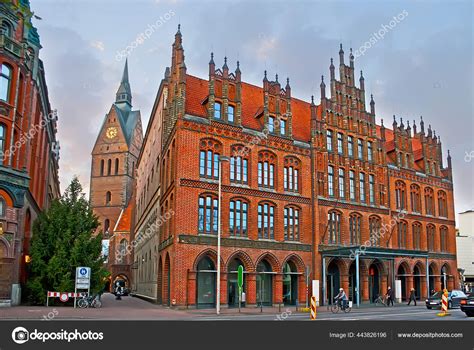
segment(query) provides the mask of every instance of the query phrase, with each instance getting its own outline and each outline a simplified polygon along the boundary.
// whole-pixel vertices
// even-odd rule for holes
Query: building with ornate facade
[[[91,206],[101,225],[98,230],[103,234],[105,250],[108,254],[106,264],[111,276],[111,282],[120,279],[129,285],[131,274],[130,266],[131,260],[131,254],[123,254],[123,259],[117,259],[117,250],[126,247],[130,241],[131,218],[133,209],[134,174],[143,139],[140,111],[132,109],[132,96],[128,73],[128,63],[126,61],[121,82],[116,94],[116,99],[104,119],[92,152],[90,187],[90,200]]]
[[[460,277],[465,289],[468,290],[474,291],[474,210],[468,210],[459,214],[459,218],[458,231],[456,237],[458,271],[460,272]]]
[[[265,71],[261,87],[244,82],[239,64],[231,71],[225,58],[221,68],[217,67],[211,54],[208,77],[204,79],[189,74],[186,67],[182,35],[178,28],[172,48],[171,67],[167,68],[158,92],[139,158],[136,195],[134,278],[133,293],[156,302],[181,307],[213,307],[218,296],[222,305],[237,306],[237,267],[244,266],[245,306],[305,303],[311,290],[308,280],[320,280],[320,302],[330,302],[341,286],[354,301],[370,302],[390,286],[397,287],[399,298],[405,299],[410,289],[415,288],[418,298],[425,297],[429,290],[458,287],[456,260],[454,208],[451,160],[444,166],[440,139],[430,126],[394,120],[391,129],[376,123],[375,101],[371,95],[368,107],[362,71],[357,85],[352,51],[347,65],[342,45],[339,52],[338,78],[332,58],[329,69],[328,90],[322,77],[320,103],[316,104],[313,97],[307,102],[293,97],[289,79],[281,83],[277,74],[272,81]],[[221,260],[217,261],[217,236],[219,224],[219,209],[221,209]],[[216,295],[216,264],[221,266],[220,295]],[[222,170],[222,198],[218,197],[219,174]]]
[[[1,150],[0,169],[0,302],[7,304],[19,304],[21,296],[21,285],[26,283],[32,224],[41,211],[48,207],[52,200],[61,196],[58,176],[59,144],[56,138],[57,126],[57,113],[52,110],[49,100],[43,63],[39,57],[41,46],[39,36],[32,22],[33,15],[28,0],[14,0],[0,2],[0,146]]]

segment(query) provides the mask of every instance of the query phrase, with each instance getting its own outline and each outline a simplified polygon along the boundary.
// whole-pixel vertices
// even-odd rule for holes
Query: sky
[[[445,167],[447,152],[450,148],[453,164],[456,213],[474,208],[474,169],[473,56],[474,14],[472,1],[237,1],[147,0],[31,0],[31,8],[40,19],[34,19],[43,47],[39,55],[44,62],[51,105],[58,110],[59,121],[58,134],[61,146],[60,175],[62,191],[75,175],[79,176],[85,191],[89,192],[91,152],[104,117],[114,100],[127,55],[134,108],[141,110],[143,125],[147,125],[156,93],[166,67],[171,64],[171,46],[179,22],[181,26],[187,73],[207,79],[209,58],[212,50],[217,67],[222,66],[224,57],[228,57],[229,68],[233,71],[239,59],[243,81],[262,86],[264,69],[272,79],[278,73],[281,81],[289,77],[293,96],[309,102],[311,94],[319,101],[321,75],[329,76],[330,57],[334,57],[336,68],[339,62],[338,53],[341,42],[345,51],[347,64],[350,46],[354,49],[357,78],[360,70],[364,72],[367,106],[372,92],[376,105],[377,120],[384,119],[386,126],[390,127],[394,116],[419,123],[420,115],[441,137]]]

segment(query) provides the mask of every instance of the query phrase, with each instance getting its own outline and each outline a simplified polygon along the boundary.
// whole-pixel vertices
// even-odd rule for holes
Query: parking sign
[[[89,267],[77,267],[76,270],[76,289],[88,289],[90,288],[90,284],[91,270]]]

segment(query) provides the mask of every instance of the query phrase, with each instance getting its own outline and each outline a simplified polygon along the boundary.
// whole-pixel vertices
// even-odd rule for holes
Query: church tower
[[[132,194],[135,168],[143,140],[143,135],[140,111],[132,109],[132,96],[128,73],[128,64],[126,60],[121,82],[116,94],[116,99],[104,119],[92,152],[90,188],[90,202],[94,212],[98,217],[101,225],[99,229],[104,235],[104,239],[110,238],[122,211],[126,209],[130,201]]]

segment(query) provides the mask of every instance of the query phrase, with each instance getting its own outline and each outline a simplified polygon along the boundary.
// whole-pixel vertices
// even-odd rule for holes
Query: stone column
[[[362,302],[367,301],[369,301],[369,295],[370,297],[369,290],[369,276],[367,275],[362,275],[361,282],[362,291],[361,289]]]
[[[342,275],[341,273],[340,278],[340,282],[341,288],[343,288],[346,294],[349,296],[348,294],[349,290],[349,275],[347,274]],[[336,295],[339,291],[335,291]]]
[[[455,289],[455,285],[454,280],[455,282],[454,276],[447,276],[447,286],[448,290],[452,290]]]
[[[228,307],[227,300],[227,273],[222,273],[221,271],[221,275],[220,294],[220,299],[221,307]]]
[[[386,291],[387,293],[388,285],[388,275],[381,275],[380,280],[381,295],[385,295]]]
[[[427,289],[427,285],[426,280],[427,282],[426,276],[422,277],[421,276],[420,286],[421,290],[419,291],[420,293],[420,298],[427,298],[428,293]]]
[[[273,285],[274,283],[273,294],[273,304],[277,305],[283,302],[283,278],[282,274],[275,274],[273,280],[274,280]]]
[[[309,295],[307,290],[306,289],[305,276],[303,275],[299,275],[297,276],[298,282],[298,305],[302,307],[307,305],[306,304],[306,298],[308,298],[308,304],[309,306],[311,294]]]
[[[435,290],[435,292],[440,291],[441,289],[441,276],[435,276],[434,279],[434,286],[430,287],[431,288]]]
[[[187,304],[189,305],[193,305],[197,306],[196,303],[196,272],[190,272],[189,271],[188,276],[187,287],[188,285],[187,292]],[[164,297],[163,299],[163,304],[164,302]]]
[[[406,294],[408,294],[404,296],[405,297],[407,302],[408,302],[411,289],[414,287],[414,277],[412,276],[407,276],[406,279]],[[403,296],[402,295],[402,300],[403,298]]]
[[[255,306],[257,302],[256,293],[256,274],[254,273],[248,273],[246,277],[246,281],[247,285],[246,290],[246,306]]]

